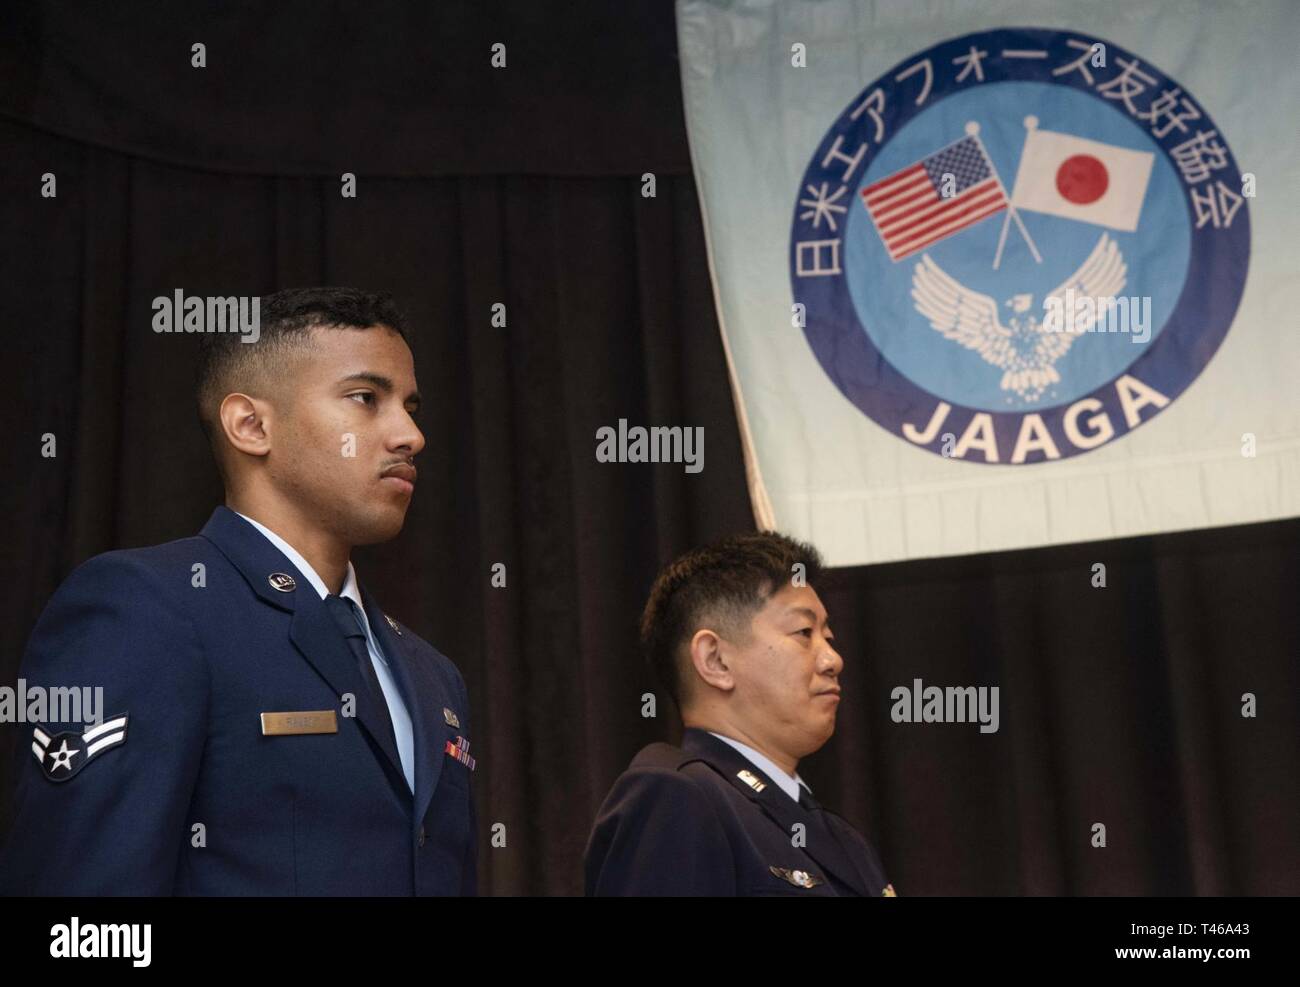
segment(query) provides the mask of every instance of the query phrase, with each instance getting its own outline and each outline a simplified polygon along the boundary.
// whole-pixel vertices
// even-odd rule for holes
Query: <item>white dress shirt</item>
[[[790,798],[797,802],[799,798],[799,789],[801,785],[811,793],[811,789],[796,772],[792,777],[767,757],[753,748],[741,742],[713,731],[708,731],[714,736],[730,745],[773,780]]]
[[[404,775],[410,788],[414,792],[414,745],[411,719],[391,669],[371,629],[359,591],[353,567],[349,560],[343,586],[338,595],[354,602],[364,628],[368,653],[373,664],[389,710]],[[272,531],[252,518],[239,514],[260,532],[296,566],[312,585],[322,600],[329,594],[329,590],[312,566],[293,547]]]

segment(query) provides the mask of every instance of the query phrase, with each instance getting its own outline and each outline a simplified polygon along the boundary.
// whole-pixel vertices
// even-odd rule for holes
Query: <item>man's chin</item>
[[[831,738],[834,732],[834,721],[832,720],[829,725],[815,731],[805,737],[802,751],[796,751],[797,756],[801,759],[813,755],[823,747]]]
[[[354,528],[353,545],[366,545],[377,544],[389,541],[396,537],[401,531],[405,521],[406,511],[404,507],[400,509],[390,509],[368,517]]]
[[[823,746],[831,739],[834,734],[836,726],[836,714],[833,710],[829,715],[829,719],[824,723],[819,735],[820,738],[817,743],[817,749]]]

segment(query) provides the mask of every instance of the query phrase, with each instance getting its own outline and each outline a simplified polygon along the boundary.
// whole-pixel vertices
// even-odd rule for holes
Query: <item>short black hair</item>
[[[803,564],[803,580],[811,587],[821,578],[823,561],[815,547],[776,532],[754,532],[727,537],[710,545],[687,552],[663,569],[655,580],[641,618],[640,637],[645,657],[661,685],[667,690],[680,709],[686,678],[684,647],[707,619],[733,625],[742,620],[744,629],[774,594],[794,579],[796,564]]]
[[[292,352],[310,342],[310,330],[323,326],[364,330],[383,325],[409,341],[405,316],[389,294],[344,287],[310,287],[283,290],[259,299],[260,335],[254,343],[244,343],[242,334],[209,332],[201,335],[195,388],[200,426],[211,444],[215,438],[215,412],[226,395],[246,387],[249,380],[273,380]]]

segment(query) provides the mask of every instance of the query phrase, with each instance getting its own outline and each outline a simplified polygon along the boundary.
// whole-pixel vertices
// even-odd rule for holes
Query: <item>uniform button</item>
[[[419,831],[418,838],[418,847],[424,847],[426,840],[426,835],[424,827],[422,826]]]

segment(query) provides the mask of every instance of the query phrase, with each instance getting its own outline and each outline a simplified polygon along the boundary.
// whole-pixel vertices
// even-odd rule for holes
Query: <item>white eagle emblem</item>
[[[1033,294],[1015,295],[1005,303],[1014,311],[1006,327],[999,321],[998,305],[991,297],[965,287],[942,270],[926,253],[914,270],[911,295],[918,312],[943,336],[975,351],[990,364],[1003,370],[1001,389],[1015,392],[1023,401],[1037,400],[1048,387],[1061,381],[1054,364],[1066,354],[1077,335],[1090,330],[1097,318],[1074,318],[1072,331],[1048,331],[1031,312]],[[1085,295],[1100,299],[1113,299],[1125,288],[1127,267],[1115,241],[1104,232],[1089,256],[1077,270],[1044,299],[1055,298],[1064,308],[1067,289],[1072,289],[1074,297]]]

